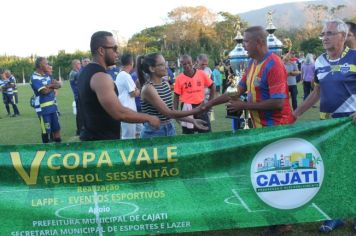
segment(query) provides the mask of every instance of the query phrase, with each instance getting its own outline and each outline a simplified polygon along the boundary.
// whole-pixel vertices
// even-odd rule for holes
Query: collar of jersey
[[[342,58],[345,56],[347,56],[345,55],[349,52],[350,48],[346,46],[344,50],[341,55],[341,58],[340,56],[339,60],[335,60],[338,61]],[[328,54],[326,54],[326,59],[330,62],[331,59],[330,58]]]
[[[259,61],[255,60],[255,64],[259,64],[263,62],[267,57],[271,55],[272,52],[270,51],[268,51],[263,57],[261,60],[262,61]]]

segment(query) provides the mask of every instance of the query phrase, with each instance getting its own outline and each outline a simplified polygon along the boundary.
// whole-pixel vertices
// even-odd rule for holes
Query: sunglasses
[[[111,49],[115,52],[119,51],[118,50],[118,46],[116,45],[114,46],[101,46],[105,49]]]

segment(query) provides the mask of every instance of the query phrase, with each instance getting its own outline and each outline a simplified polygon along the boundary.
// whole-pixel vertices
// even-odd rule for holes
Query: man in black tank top
[[[148,122],[153,126],[159,128],[160,122],[157,117],[135,112],[123,106],[118,99],[118,91],[110,75],[106,73],[106,67],[114,65],[118,58],[117,46],[112,34],[105,31],[100,31],[92,34],[90,46],[93,62],[87,65],[80,74],[78,79],[79,101],[79,105],[81,109],[81,116],[83,120],[83,128],[79,137],[83,141],[120,139],[120,121],[124,121],[128,123],[141,123]]]

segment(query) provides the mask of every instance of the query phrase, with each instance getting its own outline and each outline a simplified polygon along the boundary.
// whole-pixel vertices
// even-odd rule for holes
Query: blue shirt
[[[356,111],[356,50],[346,48],[339,59],[335,60],[330,60],[326,53],[325,53],[318,57],[315,63],[315,70],[316,78],[315,82],[320,86],[320,112],[332,113],[332,118],[348,116]]]
[[[30,83],[36,97],[36,101],[38,98],[38,102],[41,109],[40,113],[44,115],[56,112],[57,112],[57,107],[55,101],[55,95],[54,91],[48,92],[50,93],[44,94],[43,94],[39,92],[52,82],[50,76],[46,75],[40,75],[40,74],[36,72],[35,71],[31,77],[31,79]]]
[[[14,91],[14,87],[13,86],[15,85],[15,81],[13,76],[12,75],[9,79],[3,80],[2,79],[2,84],[1,86],[3,90],[3,93],[7,95],[13,95]]]
[[[220,77],[222,77],[220,72],[216,67],[213,71],[212,75],[214,82],[214,83],[216,86],[220,86],[222,82],[222,78]]]
[[[114,68],[108,69],[107,68],[106,73],[110,74],[114,82],[116,80],[116,76],[118,75],[120,71],[117,67],[112,67]]]

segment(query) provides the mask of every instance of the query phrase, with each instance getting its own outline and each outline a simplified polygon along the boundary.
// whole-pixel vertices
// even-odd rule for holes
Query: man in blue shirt
[[[10,71],[9,70],[5,70],[3,74],[3,83],[1,87],[2,87],[3,95],[3,99],[8,115],[9,116],[14,117],[20,115],[20,114],[15,101],[15,95],[14,90],[16,86],[16,81],[14,77],[12,76]],[[11,115],[10,110],[10,104],[12,105],[14,113],[15,114]]]
[[[356,125],[356,50],[351,49],[345,45],[346,40],[348,33],[348,26],[342,21],[337,19],[326,21],[320,36],[322,40],[323,46],[326,51],[315,60],[315,86],[313,91],[304,101],[301,106],[294,111],[294,116],[297,118],[320,100],[320,112],[323,112],[334,118],[353,116],[353,121]],[[319,230],[324,233],[328,233],[344,224],[343,220],[339,219],[327,220],[321,225]],[[356,232],[356,220],[354,220],[353,227]]]
[[[36,97],[38,97],[39,102],[41,110],[38,114],[39,115],[42,133],[42,142],[47,143],[51,141],[57,142],[61,142],[60,128],[57,110],[57,106],[55,102],[55,94],[54,90],[60,88],[60,84],[57,80],[52,80],[48,74],[48,69],[49,67],[47,59],[42,57],[36,58],[35,66],[36,70],[31,77],[31,86],[33,90]]]

